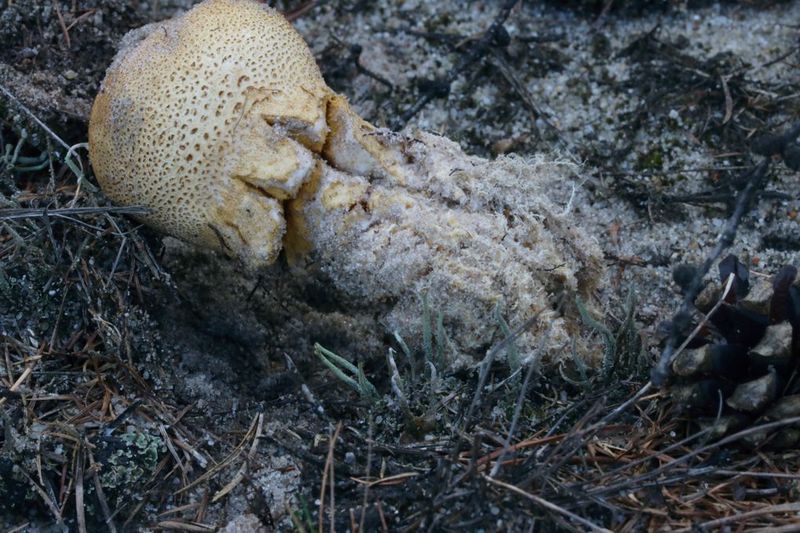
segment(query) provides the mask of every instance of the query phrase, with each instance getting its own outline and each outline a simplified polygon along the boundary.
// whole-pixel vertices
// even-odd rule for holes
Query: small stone
[[[78,73],[73,70],[70,69],[64,72],[64,77],[68,80],[72,81],[78,77]]]
[[[267,532],[268,530],[257,516],[250,513],[237,516],[227,523],[224,527],[220,529],[220,533],[241,533],[252,532],[254,533]]]
[[[511,137],[504,137],[506,138],[499,139],[492,144],[492,149],[493,153],[498,154],[504,154],[512,150],[517,141]]]
[[[20,59],[31,59],[35,58],[38,54],[38,50],[35,48],[26,47],[19,51],[19,55]]]

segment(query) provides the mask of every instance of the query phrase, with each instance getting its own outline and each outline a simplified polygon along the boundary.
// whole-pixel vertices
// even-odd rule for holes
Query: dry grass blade
[[[205,469],[208,465],[209,460],[200,453],[195,447],[190,444],[179,434],[175,432],[173,443],[190,455],[201,468]]]
[[[318,532],[322,533],[324,522],[325,494],[329,479],[330,481],[330,529],[333,533],[335,525],[335,509],[334,488],[335,484],[334,465],[334,452],[336,443],[343,426],[342,422],[339,422],[330,439],[328,451],[325,464],[322,475],[320,494],[319,514],[318,521]]]
[[[178,454],[165,426],[163,424],[159,424],[159,431],[167,448],[181,472],[182,480],[184,485],[188,484],[187,477],[187,469],[182,459]]]
[[[88,455],[93,476],[94,486],[96,493],[103,515],[105,525],[109,532],[116,533],[117,530],[113,521],[113,515],[107,501],[103,487],[100,478],[99,474],[101,467],[95,463],[94,458],[91,451],[87,450]]]
[[[247,444],[255,434],[258,429],[259,415],[253,419],[253,420],[248,430],[243,438],[234,450],[220,463],[215,465],[202,475],[188,485],[177,490],[175,494],[180,494],[196,486],[209,480],[215,476],[225,468],[234,462],[241,454],[244,450]]]
[[[28,473],[21,469],[20,470],[23,476],[27,479],[31,486],[39,496],[52,514],[55,521],[59,526],[64,526],[63,518],[60,509],[53,500],[47,493]]]
[[[374,428],[374,420],[373,415],[370,411],[368,419],[367,452],[367,457],[365,471],[365,475],[368,479],[371,475],[372,464],[374,451],[374,442],[373,438]],[[361,513],[357,529],[353,529],[354,533],[357,531],[359,533],[363,532],[365,528],[366,514],[369,499],[370,487],[368,484],[364,486],[363,496],[361,506]],[[406,404],[405,408],[407,412],[408,407]]]
[[[537,370],[541,352],[548,343],[551,331],[551,326],[544,333],[535,353],[531,361],[529,361],[523,382],[518,393],[511,424],[503,443],[503,448],[489,475],[494,479],[499,472],[506,456],[509,452],[511,447],[511,441],[516,431],[525,401],[530,387],[532,376]]]
[[[19,208],[8,208],[0,209],[0,220],[17,220],[33,218],[58,217],[68,217],[86,215],[111,214],[126,214],[130,215],[145,214],[150,210],[146,207],[136,206],[117,207],[113,206],[109,207],[79,207],[47,209]]]
[[[687,451],[684,455],[670,460],[658,467],[648,471],[641,475],[627,478],[616,484],[604,483],[596,488],[588,491],[588,494],[598,496],[643,487],[645,483],[658,476],[688,462],[693,458],[715,449],[734,443],[750,435],[800,423],[800,417],[793,417],[750,427],[725,437],[715,442]],[[680,483],[690,478],[692,473],[686,471],[668,481],[654,482],[655,485]]]
[[[733,116],[733,102],[728,85],[728,81],[727,76],[721,74],[720,80],[724,94],[725,105],[724,116],[722,122],[723,125],[728,123]]]
[[[175,507],[167,510],[159,514],[160,518],[172,514],[183,513],[189,511],[193,511],[197,509],[201,504],[201,502],[194,502],[183,505]]]
[[[284,13],[284,16],[290,21],[296,20],[304,15],[313,9],[317,5],[317,0],[309,0],[292,10]]]
[[[697,336],[707,324],[710,319],[718,310],[725,301],[735,281],[735,276],[732,272],[727,278],[723,292],[715,304],[709,312],[703,315],[703,317],[685,340],[681,344],[673,354],[670,362],[675,360],[675,359]]]
[[[75,472],[74,476],[75,482],[75,496],[76,516],[79,533],[87,533],[86,522],[84,496],[84,471],[85,455],[81,446],[76,449],[75,466]]]
[[[248,466],[248,462],[254,458],[257,447],[262,434],[264,415],[263,413],[259,413],[256,418],[256,430],[253,436],[252,443],[246,459],[242,463],[236,475],[219,491],[212,497],[211,502],[215,503],[232,491],[244,478]]]
[[[61,27],[63,34],[66,49],[71,49],[71,41],[68,29],[61,11],[59,3],[61,3],[57,0],[53,0],[52,4],[57,16],[59,24]]]
[[[529,500],[548,511],[560,514],[588,528],[592,531],[606,533],[611,533],[611,530],[598,526],[590,521],[544,499],[531,493],[525,491],[515,486],[482,474],[482,478],[491,484],[500,487]]]
[[[68,144],[41,120],[26,106],[9,90],[0,83],[0,90],[13,104],[19,108],[44,131],[64,148],[68,150],[70,149],[70,145]]]
[[[717,475],[721,475],[741,477],[764,478],[780,479],[799,480],[800,482],[800,474],[791,474],[776,472],[765,472],[745,471],[741,471],[722,469],[715,469],[714,472]]]
[[[780,526],[774,526],[766,528],[759,528],[751,529],[749,533],[793,533],[800,532],[800,524],[787,524]]]
[[[704,522],[695,527],[676,530],[676,533],[687,533],[698,529],[703,530],[708,530],[730,524],[744,524],[750,518],[779,514],[787,514],[791,513],[792,517],[796,518],[796,513],[800,512],[800,502],[792,503],[774,505],[769,505],[758,509]]]
[[[167,530],[186,531],[194,533],[212,533],[217,531],[217,527],[210,525],[199,523],[174,520],[167,520],[156,523],[156,527]]]
[[[33,365],[27,366],[21,375],[15,381],[8,390],[10,392],[17,392],[25,381],[30,377],[34,369]],[[0,398],[0,406],[1,408],[6,401],[6,398]],[[8,366],[7,374],[10,376],[10,366]]]
[[[401,484],[409,479],[421,475],[417,472],[407,472],[376,479],[370,479],[351,477],[351,479],[357,483],[365,485],[369,487],[384,486],[397,485]]]

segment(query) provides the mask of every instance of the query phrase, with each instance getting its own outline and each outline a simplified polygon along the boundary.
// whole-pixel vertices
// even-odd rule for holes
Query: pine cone
[[[785,266],[770,279],[765,277],[751,277],[746,266],[731,254],[719,264],[720,283],[707,285],[694,301],[697,310],[711,316],[698,333],[671,362],[675,381],[669,392],[677,408],[695,416],[702,426],[712,426],[715,434],[720,435],[741,429],[748,424],[760,423],[800,416],[800,280],[795,266]],[[791,447],[800,443],[800,425],[783,427],[771,432],[760,432],[745,439],[746,443],[754,446],[766,444],[772,447]],[[729,291],[724,292],[730,275],[733,279]],[[696,323],[684,334],[687,339]],[[679,268],[676,272],[676,282],[680,280]]]

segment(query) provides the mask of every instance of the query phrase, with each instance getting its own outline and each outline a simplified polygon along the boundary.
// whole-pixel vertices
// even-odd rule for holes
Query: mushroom
[[[510,156],[491,161],[465,154],[454,141],[426,133],[403,134],[376,127],[357,116],[345,98],[328,88],[305,41],[279,13],[253,0],[206,0],[174,20],[149,25],[126,36],[95,100],[89,128],[90,157],[102,189],[115,203],[150,207],[140,220],[168,235],[234,256],[253,269],[272,264],[282,254],[294,270],[316,265],[338,289],[381,310],[383,323],[410,336],[419,331],[419,293],[424,292],[443,309],[443,319],[457,353],[479,356],[499,330],[494,312],[498,305],[512,327],[538,315],[538,323],[517,342],[530,354],[536,345],[536,334],[548,330],[548,352],[569,354],[579,321],[569,306],[556,311],[558,295],[591,294],[602,272],[600,248],[547,194],[564,189],[563,182],[572,165]]]

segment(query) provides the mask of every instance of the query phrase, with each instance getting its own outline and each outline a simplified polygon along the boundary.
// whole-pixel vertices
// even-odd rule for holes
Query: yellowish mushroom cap
[[[130,36],[110,68],[92,109],[89,131],[90,156],[101,187],[118,204],[148,206],[152,211],[141,219],[157,229],[192,243],[223,250],[255,265],[272,262],[278,254],[286,228],[283,201],[295,197],[315,168],[327,134],[326,109],[333,92],[326,86],[313,57],[302,38],[279,13],[252,0],[207,0],[177,19],[149,26]]]

